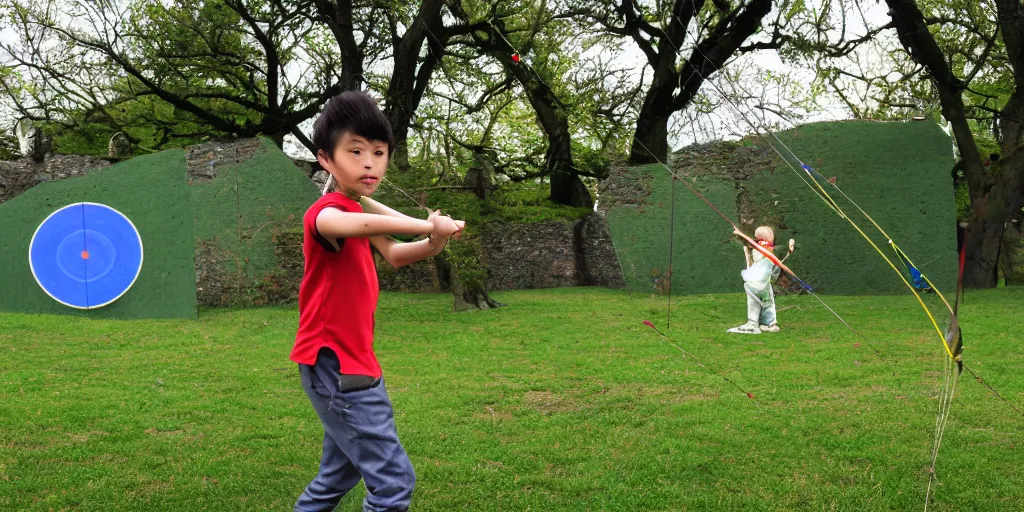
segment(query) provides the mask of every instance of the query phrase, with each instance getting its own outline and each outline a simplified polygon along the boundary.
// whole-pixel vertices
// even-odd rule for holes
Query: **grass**
[[[495,293],[510,306],[492,312],[454,314],[447,295],[383,294],[378,315],[378,353],[385,370],[400,434],[418,472],[415,510],[910,510],[923,508],[943,351],[914,302],[906,297],[832,297],[827,300],[881,352],[881,358],[807,296],[780,297],[781,334],[741,337],[723,333],[743,318],[745,305],[740,294],[673,297],[672,340],[759,398],[755,401],[698,365],[640,323],[644,316],[664,326],[665,300],[637,298],[638,313],[624,293],[596,288]],[[295,308],[205,311],[198,320],[124,321],[12,314],[0,316],[0,510],[287,510],[317,469],[321,430],[288,357],[297,320]],[[1024,505],[1024,474],[1020,461],[1023,419],[967,376],[961,380],[938,464],[940,482],[929,510],[1020,510]],[[1006,288],[968,294],[963,312],[967,362],[1018,407],[1024,406],[1024,381],[1017,320],[1024,290]],[[341,511],[359,511],[362,487],[345,499]]]

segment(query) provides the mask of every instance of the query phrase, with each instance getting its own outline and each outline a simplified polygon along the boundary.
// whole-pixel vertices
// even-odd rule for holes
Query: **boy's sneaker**
[[[780,328],[777,324],[773,324],[769,326],[767,325],[762,325],[759,327],[762,332],[780,332]]]
[[[728,329],[727,333],[754,334],[761,334],[761,329],[756,322],[749,321],[737,327]]]

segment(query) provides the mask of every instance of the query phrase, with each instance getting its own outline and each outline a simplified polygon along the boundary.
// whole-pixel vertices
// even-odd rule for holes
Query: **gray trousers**
[[[332,350],[321,350],[315,366],[299,365],[299,372],[303,387],[323,425],[324,433],[319,473],[308,485],[294,506],[295,512],[329,511],[334,509],[345,495],[363,479],[368,491],[363,503],[363,512],[405,511],[409,508],[415,483],[415,475],[409,458],[398,438],[393,416],[393,410],[382,378],[377,385],[368,389],[342,392],[338,389],[339,363]]]

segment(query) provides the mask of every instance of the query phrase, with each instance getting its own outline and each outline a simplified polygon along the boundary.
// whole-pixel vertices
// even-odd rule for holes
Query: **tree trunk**
[[[313,0],[320,18],[329,28],[338,44],[341,56],[342,67],[339,81],[340,91],[360,90],[364,79],[363,73],[364,65],[364,52],[355,39],[355,27],[353,23],[353,6],[351,0]]]
[[[924,17],[914,0],[886,0],[900,41],[914,60],[927,68],[938,90],[943,115],[952,125],[954,137],[963,159],[965,175],[970,191],[972,211],[965,239],[966,252],[963,285],[969,288],[996,287],[998,258],[1004,227],[1008,219],[1021,207],[1020,194],[1021,175],[1024,170],[1020,155],[1006,156],[986,171],[965,114],[963,95],[966,84],[954,74],[924,21]],[[1015,97],[1024,92],[1018,89],[1008,104],[1015,104]]]
[[[407,170],[409,166],[407,142],[409,128],[414,114],[423,95],[434,69],[438,64],[444,51],[443,43],[436,38],[446,38],[441,13],[444,0],[423,0],[416,17],[401,38],[394,45],[394,68],[388,87],[385,111],[391,123],[395,139],[395,145],[392,161],[400,170]],[[429,52],[420,64],[420,53],[425,41]]]
[[[976,190],[973,183],[971,187],[972,215],[967,228],[964,280],[964,287],[983,288],[993,287],[998,284],[998,265],[1004,232],[1011,218],[1019,216],[1024,200],[1024,150],[1019,149],[1008,155],[1003,155],[991,168],[983,183]]]
[[[670,113],[656,112],[649,108],[646,101],[640,113],[628,162],[635,164],[642,164],[666,162],[668,153],[667,131]]]
[[[452,286],[453,298],[453,307],[454,311],[459,312],[473,310],[484,310],[493,309],[506,305],[490,298],[486,289],[482,287],[464,288],[461,283],[455,281]]]
[[[503,66],[522,86],[548,140],[549,145],[546,156],[545,169],[551,179],[550,200],[561,204],[589,208],[593,206],[593,200],[581,180],[573,163],[571,147],[571,134],[568,123],[568,113],[554,92],[535,70],[519,56],[516,49],[511,46],[506,37],[492,22],[471,33],[477,44]],[[469,24],[469,16],[455,3],[452,13],[465,23]],[[480,32],[486,32],[487,36],[483,37]]]
[[[997,266],[1003,231],[1003,223],[972,216],[968,225],[965,242],[968,249],[965,255],[965,263],[963,281],[965,288],[989,288],[997,286]]]
[[[638,118],[630,153],[629,162],[634,164],[663,163],[667,161],[668,151],[668,122],[672,112],[671,108],[676,88],[679,84],[679,73],[675,65],[677,57],[672,41],[667,41],[658,50],[657,59],[650,62],[655,71],[650,87],[647,91]]]
[[[1017,215],[1005,228],[1001,244],[1000,255],[1000,259],[1002,266],[1002,272],[1007,286],[1024,284],[1024,272],[1021,271],[1021,241],[1024,236],[1020,228],[1020,219]]]
[[[571,152],[568,147],[568,140],[553,140],[549,137],[550,144],[546,158],[545,169],[550,178],[550,199],[557,203],[571,206],[591,208],[593,204],[589,191],[578,176],[573,170]]]
[[[467,172],[463,182],[463,186],[467,187],[475,193],[479,199],[485,200],[492,191],[496,189],[495,180],[494,162],[497,156],[494,151],[483,149],[473,151],[473,163],[471,168]]]
[[[572,206],[589,208],[593,206],[592,198],[575,170],[571,149],[571,135],[569,130],[567,114],[553,92],[544,81],[534,76],[534,72],[511,60],[509,54],[499,56],[506,64],[524,87],[528,97],[548,138],[549,147],[546,153],[545,170],[551,179],[550,199],[557,203]]]
[[[654,75],[639,116],[629,159],[630,163],[639,164],[666,162],[669,150],[667,138],[669,116],[688,107],[704,82],[726,64],[727,60],[739,50],[744,41],[757,31],[763,18],[771,11],[771,0],[752,0],[726,13],[680,66],[678,60],[686,38],[686,28],[690,25],[693,13],[700,12],[704,4],[703,0],[675,0],[666,29],[656,33],[657,46],[641,34],[641,28],[646,24],[631,7],[623,11],[627,17],[627,29],[640,46],[653,70]],[[715,2],[716,8],[728,7],[728,3]],[[652,29],[643,29],[650,34]]]

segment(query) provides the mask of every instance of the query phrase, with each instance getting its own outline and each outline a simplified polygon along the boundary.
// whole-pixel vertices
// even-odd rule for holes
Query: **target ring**
[[[124,215],[115,209],[99,203],[82,202],[68,205],[53,212],[41,223],[33,235],[29,250],[29,263],[34,278],[45,293],[58,302],[66,306],[79,309],[94,309],[103,307],[117,300],[131,288],[140,274],[143,260],[143,248],[141,238],[134,224]]]

